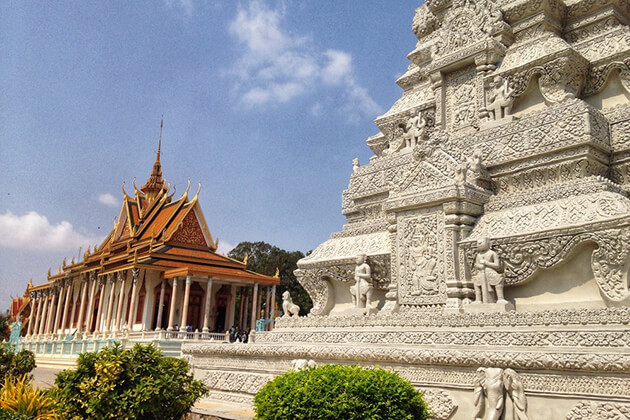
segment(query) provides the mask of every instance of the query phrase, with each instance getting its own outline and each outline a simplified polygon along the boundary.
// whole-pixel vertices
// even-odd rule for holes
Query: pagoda
[[[218,253],[218,239],[213,239],[198,200],[201,184],[193,198],[189,198],[190,182],[182,195],[178,198],[163,177],[160,159],[162,123],[155,162],[148,180],[138,189],[133,181],[134,195],[129,197],[122,184],[123,204],[112,229],[101,244],[87,250],[80,261],[64,261],[55,274],[48,271],[46,283],[35,286],[29,283],[26,294],[31,305],[26,331],[25,347],[35,351],[37,356],[51,358],[95,349],[113,340],[158,340],[201,339],[224,340],[231,326],[254,330],[257,317],[272,318],[272,310],[276,305],[276,286],[280,284],[279,276],[267,276],[247,270],[246,261],[239,261]],[[54,345],[43,347],[42,342]]]

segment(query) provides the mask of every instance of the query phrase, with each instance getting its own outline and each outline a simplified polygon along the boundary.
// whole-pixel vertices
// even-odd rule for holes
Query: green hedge
[[[76,370],[66,370],[59,373],[55,381],[56,387],[50,390],[58,402],[64,419],[143,419],[178,420],[189,411],[197,399],[208,392],[202,382],[194,379],[188,372],[188,365],[186,361],[170,357],[163,357],[161,352],[152,346],[142,346],[138,344],[131,350],[123,350],[119,345],[104,349],[97,353],[84,353],[79,356]]]
[[[319,419],[342,420],[361,419],[410,419],[418,420],[427,419],[429,415],[426,403],[409,382],[403,379],[395,373],[378,368],[370,369],[352,365],[325,365],[321,367],[299,371],[290,371],[269,382],[254,396],[256,419],[266,420],[273,419],[305,419],[312,420]]]

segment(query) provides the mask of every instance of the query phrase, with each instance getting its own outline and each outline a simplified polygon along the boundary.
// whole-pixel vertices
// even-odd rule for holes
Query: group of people
[[[229,329],[230,344],[231,343],[238,342],[247,343],[249,338],[250,331],[248,330],[243,329],[234,325]]]

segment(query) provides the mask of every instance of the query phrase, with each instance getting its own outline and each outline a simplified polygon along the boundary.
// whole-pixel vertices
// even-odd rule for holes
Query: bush
[[[4,381],[6,376],[18,377],[29,373],[36,367],[34,354],[31,351],[23,350],[17,353],[13,353],[9,345],[2,343],[0,346],[0,384]]]
[[[178,420],[188,412],[198,398],[207,393],[207,389],[201,381],[195,380],[188,372],[188,363],[180,359],[162,356],[161,352],[152,346],[142,346],[138,344],[131,350],[123,350],[119,345],[101,350],[99,353],[84,353],[79,356],[76,370],[66,370],[59,373],[55,379],[56,388],[51,389],[66,419],[96,418],[101,419],[169,419]]]
[[[33,387],[26,374],[18,378],[9,376],[6,377],[3,388],[0,391],[0,419],[23,419],[54,420],[59,419],[55,407],[55,401],[39,389]]]
[[[349,365],[325,365],[318,368],[297,371],[290,371],[266,384],[255,396],[256,419],[345,419],[427,419],[429,415],[426,404],[410,383],[394,373],[378,368],[370,369]]]

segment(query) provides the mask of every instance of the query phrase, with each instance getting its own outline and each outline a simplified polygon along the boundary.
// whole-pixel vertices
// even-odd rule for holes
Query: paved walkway
[[[33,376],[33,382],[35,386],[41,389],[48,389],[54,386],[55,377],[57,373],[65,368],[43,367],[36,367],[31,373]]]

